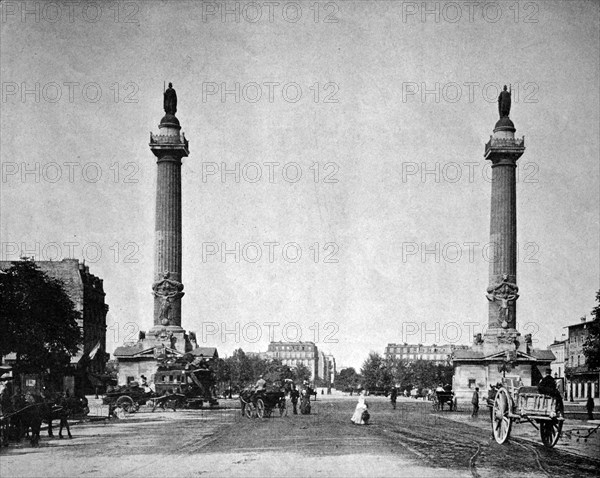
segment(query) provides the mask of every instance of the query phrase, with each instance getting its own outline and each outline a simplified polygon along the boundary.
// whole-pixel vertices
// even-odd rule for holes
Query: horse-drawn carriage
[[[118,408],[122,409],[126,413],[134,413],[138,411],[141,405],[145,405],[153,396],[152,392],[147,392],[144,388],[140,387],[137,382],[133,382],[125,386],[108,387],[106,395],[103,398],[103,404],[109,405],[110,415],[112,411]]]
[[[449,411],[456,410],[456,402],[454,392],[450,391],[439,391],[435,390],[431,395],[432,399],[432,404],[433,410],[438,411],[444,411],[444,404],[447,404]]]
[[[249,418],[266,418],[270,417],[275,409],[279,410],[279,415],[283,416],[287,415],[287,407],[285,395],[285,391],[279,390],[259,390],[257,391],[246,389],[240,395],[242,414]]]
[[[513,423],[518,423],[523,420],[527,421],[540,431],[541,439],[544,445],[550,448],[555,446],[561,434],[564,420],[563,416],[562,403],[557,397],[540,394],[537,387],[523,386],[520,381],[505,378],[502,382],[491,391],[488,397],[488,406],[490,410],[492,430],[496,442],[500,444],[505,443],[509,438]]]

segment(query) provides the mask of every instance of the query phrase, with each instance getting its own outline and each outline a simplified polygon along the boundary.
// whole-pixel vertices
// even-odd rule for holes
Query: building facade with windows
[[[318,377],[319,354],[317,346],[312,342],[271,342],[268,347],[267,355],[271,358],[279,359],[284,364],[293,368],[300,364],[306,365],[311,373],[311,381]]]
[[[402,343],[404,344],[389,343],[385,349],[384,356],[387,359],[398,359],[407,362],[412,362],[418,360],[432,361],[438,364],[444,364],[449,362],[454,351],[459,350],[466,350],[469,346],[451,344],[439,345],[435,344],[431,345],[415,344]]]
[[[550,364],[552,371],[552,376],[558,379],[564,379],[565,371],[565,363],[566,347],[567,339],[558,341],[556,339],[548,348],[555,355],[555,360]]]
[[[587,366],[585,356],[583,352],[583,346],[586,341],[589,334],[589,327],[592,322],[587,320],[586,317],[582,317],[579,323],[565,327],[568,329],[568,337],[566,341],[564,370],[567,383],[567,395],[569,400],[585,400],[591,395],[597,403],[600,396],[600,369],[591,369]]]
[[[333,385],[336,371],[336,364],[335,359],[332,354],[327,354],[319,350],[318,370],[317,374],[319,378],[323,380],[326,385]]]

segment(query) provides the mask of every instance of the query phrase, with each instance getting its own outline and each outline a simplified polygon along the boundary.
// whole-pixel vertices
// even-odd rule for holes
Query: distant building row
[[[279,359],[285,365],[292,367],[292,368],[299,364],[305,365],[311,372],[311,380],[321,379],[326,383],[333,384],[336,371],[336,362],[333,355],[319,351],[317,346],[312,342],[271,342],[268,347],[268,351],[264,355],[269,358]]]
[[[444,364],[448,362],[455,350],[467,350],[469,347],[465,345],[455,345],[451,344],[439,345],[434,344],[432,345],[414,344],[402,343],[404,344],[389,343],[385,349],[384,356],[387,359],[398,359],[407,362],[412,362],[418,360],[432,361],[438,364]]]

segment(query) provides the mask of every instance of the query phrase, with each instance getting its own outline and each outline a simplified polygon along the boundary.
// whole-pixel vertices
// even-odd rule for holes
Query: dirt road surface
[[[470,419],[467,413],[434,413],[428,403],[405,400],[399,401],[395,411],[384,397],[368,398],[373,423],[368,426],[355,426],[349,421],[355,406],[355,398],[327,399],[312,402],[312,415],[291,415],[260,420],[243,418],[238,409],[172,411],[151,413],[147,408],[119,420],[80,423],[72,427],[73,440],[43,437],[39,447],[33,449],[25,442],[2,450],[0,457],[0,474],[3,478],[12,476],[161,477],[233,476],[246,478],[257,476],[331,476],[482,477],[596,477],[600,469],[600,461],[571,453],[576,447],[565,438],[552,450],[545,449],[529,424],[516,425],[509,444],[499,445],[492,440],[484,409],[479,419]],[[233,407],[234,402],[224,404]]]

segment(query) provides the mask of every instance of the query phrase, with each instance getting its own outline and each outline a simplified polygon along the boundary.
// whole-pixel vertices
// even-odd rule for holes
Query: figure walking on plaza
[[[353,415],[351,421],[356,425],[367,425],[369,421],[370,417],[368,410],[368,405],[366,402],[366,392],[363,390],[360,395]]]
[[[290,396],[293,410],[293,414],[297,415],[298,413],[297,407],[298,401],[300,394],[294,382],[291,386]]]
[[[393,387],[390,394],[390,399],[392,406],[392,407],[395,411],[396,408],[397,396],[397,391],[396,387]]]
[[[591,393],[588,397],[586,404],[587,414],[588,412],[588,418],[589,420],[593,420],[594,400],[592,397]]]
[[[480,388],[476,387],[474,392],[473,393],[471,402],[473,406],[473,410],[471,415],[472,417],[476,417],[478,416],[479,406],[479,389]]]

